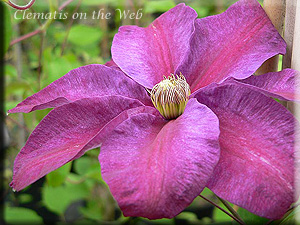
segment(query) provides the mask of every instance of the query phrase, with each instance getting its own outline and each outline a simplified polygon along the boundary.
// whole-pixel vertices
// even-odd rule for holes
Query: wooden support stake
[[[295,24],[296,6],[297,0],[286,0],[286,8],[285,23],[284,38],[287,44],[287,49],[286,53],[283,57],[283,62],[282,67],[283,69],[287,68],[291,68],[292,51],[293,45],[294,32]]]
[[[264,9],[275,27],[282,36],[283,32],[285,14],[285,0],[264,0],[263,5],[264,5]],[[274,56],[262,64],[262,65],[256,72],[257,75],[266,74],[264,73],[270,72],[274,72],[278,71],[278,62],[279,58],[278,56]]]
[[[291,64],[291,68],[300,71],[300,19],[300,1],[298,0],[295,7],[295,25],[293,41],[292,56]],[[300,184],[299,180],[300,172],[300,164],[299,166],[300,158],[300,126],[296,127],[296,138],[295,149],[296,163],[296,169],[295,173],[296,177],[295,182],[296,180],[296,190],[299,194],[300,192]],[[300,104],[295,102],[294,107],[295,111],[295,115],[299,122],[300,116]],[[300,217],[299,213],[296,213],[295,216],[296,220],[296,224],[300,223]],[[296,90],[296,91],[299,96],[300,90]],[[298,81],[295,82],[300,82],[299,78]],[[294,199],[297,200],[299,199]]]

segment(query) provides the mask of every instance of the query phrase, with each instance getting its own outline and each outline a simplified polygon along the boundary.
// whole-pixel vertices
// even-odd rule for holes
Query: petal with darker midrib
[[[122,26],[114,37],[111,50],[112,54],[112,58],[122,71],[132,78],[137,82],[147,88],[151,88],[162,80],[164,76],[168,76],[173,73],[180,64],[186,53],[189,53],[189,41],[194,29],[194,22],[197,17],[197,13],[191,8],[183,4],[179,4],[162,15],[146,28],[134,26]]]
[[[248,77],[256,71],[264,61],[273,56],[279,54],[285,54],[286,44],[280,35],[277,31],[259,3],[255,0],[241,0],[231,6],[228,10],[221,14],[204,18],[197,19],[195,23],[195,31],[191,39],[190,48],[190,53],[187,54],[183,62],[176,72],[178,73],[182,72],[190,85],[192,92],[213,82],[220,82],[229,77],[241,79]]]
[[[137,99],[146,105],[153,106],[149,96],[144,88],[128,77],[122,72],[112,68],[102,65],[91,65],[80,67],[71,71],[64,76],[49,85],[37,93],[27,98],[15,107],[7,112],[14,113],[22,112],[26,113],[47,108],[53,108],[84,98],[97,97],[115,95],[119,95]]]
[[[245,85],[233,84],[223,84],[198,92],[196,97],[199,102],[206,105],[218,116],[220,123],[220,149],[221,153],[220,160],[208,185],[211,190],[220,197],[246,209],[254,214],[271,219],[277,219],[283,216],[290,206],[294,199],[294,155],[295,129],[296,121],[293,116],[287,109],[277,102],[261,93],[245,86]]]
[[[138,112],[142,112],[145,106],[137,100],[119,96],[103,96],[105,97],[90,98],[82,99],[53,109],[40,123],[31,134],[26,143],[17,156],[14,163],[13,179],[10,185],[12,188],[18,191],[24,188],[50,172],[60,167],[70,161],[80,156],[87,150],[100,146],[102,142],[115,127],[129,116]]]
[[[112,194],[117,201],[125,216],[137,216],[146,217],[150,219],[167,218],[171,218],[179,213],[192,202],[194,198],[198,196],[206,185],[219,158],[219,145],[218,141],[219,133],[218,118],[214,115],[210,109],[196,101],[195,99],[191,99],[188,103],[184,112],[181,116],[174,120],[168,121],[163,119],[158,112],[147,111],[130,117],[116,128],[101,146],[99,158],[103,178],[108,185]]]

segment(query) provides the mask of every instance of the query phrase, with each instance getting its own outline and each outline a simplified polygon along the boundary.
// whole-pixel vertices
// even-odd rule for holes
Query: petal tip
[[[18,106],[17,104],[17,106],[7,111],[7,115],[11,114],[12,113],[28,113],[32,111],[33,107],[28,107],[24,106],[26,107]]]
[[[13,193],[14,192],[18,192],[20,190],[15,187],[16,186],[13,181],[8,185],[12,188]]]

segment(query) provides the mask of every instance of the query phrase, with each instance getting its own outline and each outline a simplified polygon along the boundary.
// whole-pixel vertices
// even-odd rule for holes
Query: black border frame
[[[4,57],[5,55],[4,51],[5,45],[5,38],[4,29],[5,24],[4,17],[5,19],[4,12],[4,7],[6,7],[3,2],[0,2],[0,141],[1,145],[0,156],[0,180],[2,181],[0,185],[0,191],[1,195],[0,200],[0,224],[5,224],[4,219],[4,186],[3,182],[4,178],[4,172],[5,166],[4,168],[5,150],[6,150],[4,144],[4,133],[5,117],[6,113],[4,111],[4,84],[5,80],[4,75],[4,67],[5,61]]]

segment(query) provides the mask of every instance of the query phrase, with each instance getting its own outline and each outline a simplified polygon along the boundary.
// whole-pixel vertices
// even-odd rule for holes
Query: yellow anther
[[[180,76],[172,74],[167,77],[163,76],[163,80],[159,83],[155,85],[151,91],[151,99],[154,105],[165,119],[173,119],[179,117],[183,113],[191,93],[190,88],[184,76],[180,72]]]

